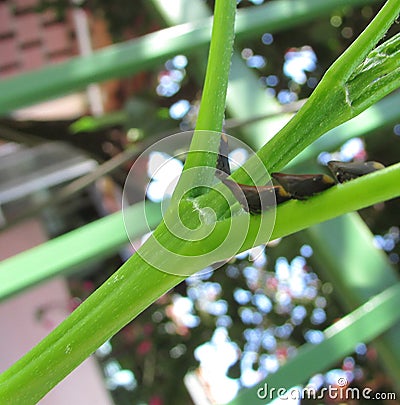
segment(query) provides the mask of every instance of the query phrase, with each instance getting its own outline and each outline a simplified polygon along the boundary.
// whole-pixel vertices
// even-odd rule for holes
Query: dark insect
[[[280,185],[270,186],[250,186],[237,183],[227,178],[231,173],[228,157],[228,143],[226,135],[222,135],[217,162],[216,176],[227,186],[235,197],[246,211],[252,214],[258,214],[267,209],[291,199],[297,199],[302,200],[324,191],[329,188],[335,185],[335,180],[329,176],[324,174],[303,174],[303,175],[279,173],[272,173],[273,179],[277,181]],[[336,161],[329,161],[328,166],[338,183],[342,183],[370,173],[385,168],[381,163],[372,161],[368,162],[353,162],[347,163]]]
[[[280,173],[272,173],[271,176],[282,185],[283,188],[290,194],[293,199],[305,199],[313,195],[321,192],[335,185],[335,181],[329,176],[324,174],[305,174],[301,175]]]
[[[223,174],[227,175],[228,177],[231,173],[230,166],[228,157],[229,151],[228,140],[225,134],[222,134],[220,143],[219,152],[217,160],[217,164],[216,168],[217,168],[216,174],[217,178],[224,177]]]
[[[339,183],[342,183],[382,169],[385,166],[378,162],[373,161],[361,162],[350,162],[330,161],[328,163],[328,167]]]
[[[252,214],[258,214],[265,210],[290,199],[292,197],[280,186],[252,186],[240,184],[228,179],[221,178],[221,181],[228,187],[239,202],[246,211]]]
[[[229,150],[228,141],[226,135],[222,134],[217,162],[216,176],[230,189],[232,193],[246,211],[253,214],[258,214],[267,209],[290,199],[290,195],[280,186],[252,186],[240,184],[226,178],[231,174],[228,156]]]

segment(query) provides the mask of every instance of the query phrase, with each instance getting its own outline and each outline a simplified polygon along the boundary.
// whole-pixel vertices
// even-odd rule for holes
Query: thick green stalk
[[[400,105],[400,93],[396,92],[381,100],[353,119],[331,130],[309,146],[293,159],[285,169],[290,171],[292,167],[296,167],[296,171],[299,166],[306,167],[310,170],[310,166],[313,167],[313,162],[316,167],[315,159],[321,152],[330,151],[334,151],[338,149],[347,141],[355,137],[371,135],[385,127],[389,127],[395,125],[400,119],[400,110],[397,105]]]
[[[212,34],[213,41],[211,42],[205,79],[201,103],[196,125],[196,130],[207,130],[221,132],[225,110],[225,104],[231,57],[233,49],[234,33],[234,26],[236,7],[236,1],[217,1],[215,7],[214,16],[215,24],[213,25]],[[187,166],[190,167],[191,160],[189,159]]]
[[[33,349],[0,376],[0,396],[4,403],[25,404],[34,403],[78,365],[104,342],[164,293],[185,278],[159,271],[142,259],[140,254],[135,254],[104,284],[97,290],[61,324]],[[333,188],[307,201],[291,201],[278,207],[277,212],[276,224],[272,237],[276,238],[285,236],[347,212],[359,209],[400,195],[400,163],[386,169]],[[160,256],[159,260],[169,260],[171,268],[186,268],[189,273],[203,268],[204,262],[193,260],[206,248],[213,245],[230,225],[228,220],[217,224],[215,232],[200,244],[186,242],[183,246],[181,240],[170,238],[170,244],[184,254],[190,252],[194,259],[183,256]],[[250,221],[250,228],[240,250],[245,250],[256,244],[268,242],[258,226],[263,217],[268,218],[268,212],[261,216],[253,216]],[[145,244],[142,249],[149,249],[150,256],[155,254],[150,245]],[[373,194],[369,190],[376,190]]]
[[[356,113],[363,110],[379,99],[381,91],[390,92],[398,87],[400,79],[400,33],[382,44],[371,52],[355,71],[346,83],[348,99],[351,103],[352,107]]]
[[[120,213],[119,213],[81,228],[79,232],[73,232],[51,241],[33,250],[17,256],[0,264],[0,300],[48,277],[52,277],[61,272],[69,271],[93,257],[99,258],[99,255],[109,254],[110,246],[114,250],[127,241]],[[347,140],[355,136],[361,136],[367,131],[369,132],[384,125],[394,125],[400,109],[396,108],[400,101],[399,93],[387,97],[351,121],[330,131],[295,158],[290,164],[297,164],[316,156],[320,152],[337,148]],[[169,13],[167,18],[170,24],[179,24],[191,21],[179,19],[183,16],[171,9],[171,1],[155,0],[151,4],[162,4],[162,13]],[[207,12],[201,13],[203,9],[208,9],[200,0],[191,4],[192,18],[204,18],[208,16]],[[249,81],[250,77],[246,76],[247,86],[240,89],[241,93],[244,89],[255,95],[256,90]],[[107,222],[118,223],[118,227],[113,225],[112,231],[104,231],[104,226]],[[67,258],[56,250],[55,244],[60,247],[60,251],[64,250],[72,252]],[[28,266],[31,268],[30,279],[27,279],[24,269]],[[236,93],[232,92],[232,99],[244,103]],[[308,169],[315,169],[311,161],[306,161]],[[94,243],[89,244],[81,242],[86,238]],[[155,221],[148,217],[154,226],[158,224],[159,220]],[[112,235],[112,238],[103,238],[104,234]],[[184,6],[185,0],[181,0],[180,8]],[[241,104],[239,108],[242,113],[245,108]],[[269,21],[267,26],[274,25],[274,21]],[[238,18],[237,25],[244,19]],[[247,28],[243,26],[243,32]],[[264,102],[262,108],[266,108]],[[204,6],[199,8],[193,6]],[[260,13],[258,7],[256,12]],[[67,247],[63,248],[64,243]],[[257,89],[262,92],[261,88]]]
[[[275,225],[270,239],[275,239],[286,236],[314,225],[347,213],[376,204],[378,200],[385,201],[400,196],[400,163],[383,170],[334,187],[306,201],[290,201],[277,207]],[[266,242],[262,234],[257,236],[262,218],[264,216],[269,216],[268,211],[264,215],[260,216],[251,216],[250,225],[242,250],[245,250],[253,246]],[[220,221],[225,224],[228,220]]]
[[[395,88],[400,86],[399,57],[392,58],[393,54],[398,55],[393,50],[393,43],[398,44],[397,36],[381,45],[378,53],[373,48],[379,39],[379,35],[383,36],[390,25],[397,17],[400,12],[400,3],[395,0],[389,0],[382,9],[361,35],[352,45],[332,66],[327,72],[309,99],[296,115],[257,153],[257,157],[249,159],[247,163],[232,175],[233,179],[240,183],[249,184],[263,184],[267,179],[264,170],[259,170],[260,178],[252,178],[247,174],[256,172],[261,160],[269,173],[280,170],[303,150],[327,131],[352,118],[370,105],[386,95]],[[362,102],[354,106],[348,87],[348,79],[359,84],[365,76],[363,68],[365,55],[370,64],[374,66],[372,70],[376,74],[368,76],[368,82],[364,82],[366,87],[374,82],[374,94],[367,92],[362,98]],[[221,200],[215,192],[198,198],[201,206],[212,206],[218,217],[226,215],[221,204]],[[381,53],[386,53],[391,59],[391,66],[394,70],[389,88],[385,82],[379,79],[381,74],[380,65],[386,64],[385,59],[380,57]],[[348,58],[356,58],[356,63]]]
[[[400,2],[396,0],[388,0],[379,13],[364,31],[333,65],[327,72],[307,102],[285,127],[262,148],[257,154],[264,163],[269,172],[280,170],[304,149],[327,131],[352,118],[356,115],[400,85],[399,57],[392,59],[391,65],[395,72],[389,88],[379,80],[380,74],[378,66],[384,62],[372,49],[385,34],[387,30],[400,14]],[[361,67],[367,55],[371,62],[376,64],[374,77],[368,77],[368,82],[364,82],[365,87],[376,81],[373,95],[368,92],[362,102],[355,106],[348,91],[348,80],[362,82],[362,77],[357,77],[358,72],[362,75]],[[389,55],[393,54],[392,39],[379,47]],[[247,177],[244,173],[239,171],[234,178],[242,183]]]
[[[22,404],[35,403],[41,398],[104,342],[164,293],[185,278],[159,271],[143,259],[143,254],[135,254],[104,284],[69,317],[47,337],[12,367],[0,376],[0,397],[3,403]],[[229,4],[224,0],[217,0],[215,5],[214,26],[210,54],[214,66],[209,72],[202,102],[203,108],[201,127],[210,125],[209,130],[218,130],[222,125],[230,57],[232,50],[236,0],[229,0]],[[174,239],[170,239],[164,220],[154,234],[167,237],[166,246]],[[172,265],[177,268],[184,268],[187,264],[188,258],[180,254]],[[165,263],[166,255],[158,255],[151,249],[150,256],[160,260],[160,264]],[[205,145],[200,132],[195,137],[195,143]],[[224,55],[225,66],[219,68],[215,66],[221,63],[221,51]],[[216,98],[220,105],[218,108],[210,108]],[[204,160],[191,159],[193,164],[203,164]],[[150,241],[140,249],[145,251],[151,246]],[[202,262],[198,270],[206,264]],[[177,245],[178,251],[183,250]]]
[[[231,0],[227,1],[217,1],[215,4],[213,28],[207,67],[201,103],[194,133],[183,171],[194,169],[188,178],[190,183],[183,186],[188,187],[209,181],[213,175],[210,171],[201,170],[201,167],[216,167],[216,155],[220,141],[220,136],[210,136],[208,131],[221,132],[224,118],[227,88],[231,57],[233,49],[235,15],[236,9],[236,1]],[[178,190],[186,182],[183,174],[177,187]]]

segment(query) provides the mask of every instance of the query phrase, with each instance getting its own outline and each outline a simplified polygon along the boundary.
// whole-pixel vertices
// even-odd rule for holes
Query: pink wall
[[[70,298],[66,282],[62,277],[41,284],[5,301],[0,303],[0,373],[7,368],[43,338],[59,323],[68,315]],[[89,358],[38,403],[42,405],[59,405],[82,404],[111,405],[112,402],[108,393],[105,388],[101,373],[94,358]],[[4,232],[0,233],[0,260],[4,259],[29,248],[38,245],[47,239],[39,221],[35,220],[29,220]],[[38,313],[46,307],[44,314],[39,320]]]
[[[78,53],[74,32],[74,24],[70,15],[64,23],[57,22],[55,14],[51,12],[38,14],[33,11],[40,0],[0,0],[0,80],[30,70],[39,68],[44,65],[63,61]],[[66,282],[63,278],[57,278],[32,288],[18,295],[0,303],[0,372],[7,368],[49,333],[52,329],[68,315],[68,305],[70,298]],[[45,397],[39,404],[57,405],[84,404],[108,405],[112,403],[103,381],[100,371],[94,358],[89,358]],[[46,237],[39,220],[29,220],[0,234],[0,260],[4,259],[44,242]],[[72,115],[77,115],[75,110],[81,111],[84,107],[80,100],[69,97],[58,102],[54,101],[28,109],[29,118],[46,115],[48,120],[50,114],[60,116],[60,112],[67,111]],[[38,310],[49,307],[42,319],[38,319]],[[65,108],[66,101],[77,107],[71,108]]]

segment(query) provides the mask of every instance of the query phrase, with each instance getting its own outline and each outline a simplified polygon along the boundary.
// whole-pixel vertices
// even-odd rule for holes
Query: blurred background
[[[150,145],[170,134],[193,129],[196,121],[207,54],[207,43],[201,43],[196,32],[179,42],[180,31],[168,31],[168,27],[188,23],[189,29],[208,25],[214,1],[149,0],[135,1],[1,0],[0,5],[0,262],[0,372],[8,367],[50,331],[100,285],[132,254],[121,219],[122,191],[127,174],[136,157]],[[240,389],[254,386],[294,357],[302,345],[321,343],[326,337],[323,331],[374,295],[399,281],[399,199],[394,199],[239,254],[220,269],[189,278],[160,299],[117,334],[39,403],[48,404],[76,403],[165,405],[225,403],[234,399]],[[226,132],[242,140],[257,151],[300,108],[334,60],[351,44],[382,6],[382,1],[331,1],[317,7],[313,0],[294,1],[238,1],[238,34],[227,101]],[[358,117],[332,131],[294,160],[287,169],[295,173],[325,172],[328,160],[377,160],[386,165],[397,163],[400,150],[400,95],[397,91]],[[319,390],[345,378],[349,387],[370,388],[378,392],[398,392],[400,385],[400,326],[398,322],[373,342],[360,340],[350,354],[308,378],[306,384]],[[166,177],[179,175],[183,163],[161,152],[150,155],[142,176],[126,186],[124,197],[134,211],[145,191],[150,227],[160,220],[159,204],[164,197]],[[317,403],[364,404],[364,399],[342,400],[327,397]],[[234,149],[230,156],[242,163],[247,157],[242,149]],[[139,218],[135,235],[138,247],[145,236]],[[155,165],[167,162],[162,172],[153,178]],[[400,403],[393,399],[374,400],[377,404]],[[312,403],[302,399],[284,403]],[[396,24],[387,36],[400,30]]]

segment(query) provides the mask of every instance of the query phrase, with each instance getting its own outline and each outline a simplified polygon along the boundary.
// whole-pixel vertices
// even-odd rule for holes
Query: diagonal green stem
[[[378,99],[382,91],[387,93],[394,90],[399,86],[400,78],[400,33],[399,33],[369,53],[364,62],[360,65],[349,79],[346,84],[348,98],[352,106],[355,111],[363,110]]]
[[[373,103],[382,98],[395,88],[400,87],[400,79],[398,74],[388,89],[384,82],[379,88],[379,80],[376,85],[374,94],[369,94],[369,98],[363,101],[362,105],[355,109],[349,99],[347,81],[353,73],[357,72],[360,65],[364,64],[364,59],[377,43],[385,34],[387,30],[400,14],[400,2],[396,0],[388,0],[382,9],[360,36],[355,41],[335,62],[325,75],[307,102],[285,127],[264,146],[257,154],[264,163],[269,172],[280,170],[304,149],[327,131],[352,118],[361,112]],[[245,182],[248,178],[244,172],[239,170],[233,177],[237,182]],[[391,49],[392,40],[388,40],[387,48]],[[374,59],[377,64],[382,63],[382,60]],[[379,58],[376,54],[371,53],[371,57]],[[371,81],[371,77],[368,83],[363,82],[366,87]],[[396,61],[391,63],[398,63],[398,55]]]
[[[398,70],[397,36],[387,41],[375,50],[371,50],[390,25],[397,17],[400,11],[400,2],[393,0],[389,0],[361,35],[352,45],[350,51],[346,51],[330,68],[306,103],[300,110],[257,154],[258,159],[249,159],[243,167],[237,170],[231,177],[239,183],[250,184],[256,182],[260,185],[264,184],[268,179],[263,176],[258,179],[250,178],[247,173],[254,173],[261,160],[268,172],[279,171],[303,150],[327,131],[354,117],[372,104],[400,86],[400,76]],[[383,64],[386,72],[390,71],[386,65],[390,64],[392,71],[387,75],[390,79],[375,80],[368,74],[368,81],[363,83],[365,87],[373,83],[374,92],[365,92],[360,101],[350,99],[354,95],[349,93],[349,83],[356,83],[358,88],[362,85],[365,75],[362,67],[365,62],[363,58],[368,55],[369,63],[375,65],[373,72],[376,79],[380,77]],[[212,206],[220,219],[225,214],[219,196],[212,192],[207,195],[199,197],[200,206]],[[390,62],[381,57],[379,51],[387,54]],[[350,58],[356,58],[356,64]],[[258,173],[266,173],[263,169]]]
[[[96,291],[61,324],[33,349],[0,376],[0,397],[4,403],[20,404],[33,403],[40,398],[103,343],[164,293],[184,279],[155,269],[142,259],[140,255],[136,254]],[[400,195],[400,163],[386,169],[333,188],[307,201],[291,201],[278,207],[276,224],[272,237],[276,238],[285,236],[317,223],[327,220],[344,213],[359,209]],[[260,216],[251,217],[250,229],[241,250],[246,250],[254,245],[267,242],[262,234],[257,238]],[[186,246],[194,256],[204,250],[204,245],[185,242]],[[171,265],[191,267],[196,262],[184,256]],[[222,221],[217,224],[217,232],[205,241],[209,245],[213,245],[213,237],[230,224],[226,221]],[[174,240],[170,243],[183,244],[181,240]],[[200,264],[193,272],[202,268]]]

